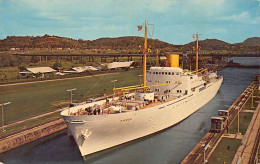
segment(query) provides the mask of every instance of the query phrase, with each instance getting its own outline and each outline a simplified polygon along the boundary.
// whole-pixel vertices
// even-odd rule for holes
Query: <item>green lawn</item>
[[[236,139],[222,138],[220,142],[217,146],[215,150],[211,156],[210,157],[208,161],[209,164],[223,164],[225,161],[227,164],[231,164],[235,155],[236,152],[241,143],[241,140]]]
[[[239,115],[239,129],[240,133],[245,134],[245,133],[250,122],[252,118],[253,114],[253,113],[240,112]],[[259,101],[259,98],[255,97],[254,100],[253,105],[254,103],[254,108],[251,108],[252,104],[252,101],[251,96],[243,107],[242,110],[255,110],[257,106],[258,103],[254,101]],[[233,121],[232,125],[229,126],[229,133],[237,133],[237,129],[238,125],[237,120],[238,122],[237,118]],[[254,96],[259,96],[260,94],[260,92],[257,90],[254,91]]]
[[[236,139],[222,138],[222,139],[213,153],[210,158],[208,163],[211,164],[217,164],[226,162],[228,164],[228,163],[232,163],[232,161],[237,150],[241,143],[241,140]],[[239,117],[239,127],[240,125],[239,132],[242,133],[244,135],[253,116],[253,113],[240,112]],[[245,110],[255,110],[257,104],[258,103],[254,102],[254,108],[251,108],[252,104],[252,100],[250,97],[249,99],[243,108]],[[229,133],[233,134],[237,133],[237,117],[232,124],[232,125],[229,126]],[[255,90],[254,92],[254,96],[258,96],[260,95],[258,90]],[[254,98],[254,101],[259,101],[259,98]]]
[[[255,110],[258,104],[256,101],[260,101],[260,92],[258,89],[254,90],[254,92],[253,96],[257,96],[253,98],[254,102],[253,103],[254,108],[252,108],[252,98],[251,95],[247,102],[244,106],[243,109],[248,110]]]
[[[19,74],[19,70],[17,66],[13,67],[0,68],[0,82],[6,82],[11,79],[15,79],[17,78]]]
[[[99,66],[102,63],[110,63],[114,61],[114,58],[107,58],[106,61],[101,61],[100,57],[94,57],[94,61],[90,61],[86,58],[74,57],[74,60],[71,60],[71,58],[65,58],[62,60],[55,57],[53,57],[50,60],[51,56],[46,62],[43,58],[41,62],[33,63],[22,64],[23,66],[27,68],[38,67],[44,67],[48,66],[52,68],[55,63],[61,63],[62,67],[64,71],[69,69],[73,67],[77,67],[82,66],[91,65],[95,67]],[[39,80],[39,79],[32,78],[26,79],[21,79],[19,76],[19,66],[11,66],[7,67],[0,67],[0,83],[4,84],[11,83],[28,81],[32,81]],[[147,66],[151,65],[155,65],[155,58],[148,57],[147,60]],[[132,60],[136,62],[136,66],[142,63],[142,58],[138,57],[133,57]],[[129,61],[127,60],[131,58],[125,57],[120,57],[120,61]],[[62,76],[57,75],[52,77],[53,78],[62,78]],[[66,75],[69,76],[71,75]]]
[[[113,83],[111,83],[111,80],[117,79],[116,87],[123,86],[134,85],[140,83],[140,77],[137,76],[141,73],[141,69],[124,72],[119,72],[118,74],[110,75],[95,77],[87,77],[79,79],[66,80],[40,83],[28,84],[13,86],[0,86],[0,102],[6,102],[11,101],[12,103],[4,108],[5,123],[10,123],[19,120],[27,118],[54,110],[55,106],[61,106],[66,104],[70,98],[70,93],[66,90],[72,88],[78,88],[74,93],[73,101],[83,101],[87,96],[92,95],[106,93],[112,93]]]
[[[239,117],[239,132],[243,134],[244,135],[252,118],[253,117],[253,113],[240,112]],[[229,133],[233,134],[237,133],[238,124],[237,121],[237,116],[236,118],[233,122],[232,125],[229,126]]]

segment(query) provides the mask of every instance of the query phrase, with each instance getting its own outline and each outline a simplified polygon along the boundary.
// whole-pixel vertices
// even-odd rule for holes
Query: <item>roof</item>
[[[95,71],[98,70],[98,69],[92,66],[84,66],[80,67],[74,67],[69,70],[63,72],[74,73],[72,72],[77,72],[78,73],[83,72],[87,70]]]
[[[128,61],[126,62],[115,62],[107,64],[108,69],[121,68],[130,67],[130,65],[134,62],[132,61]]]
[[[227,110],[217,110],[220,112],[230,112]]]
[[[217,120],[215,119],[219,120],[223,120],[225,118],[221,117],[211,117],[211,119],[214,119]]]
[[[26,73],[30,72],[34,74],[39,73],[47,73],[57,71],[49,67],[36,67],[34,68],[26,68],[28,71],[29,72],[25,71],[27,72],[24,71],[19,73]]]

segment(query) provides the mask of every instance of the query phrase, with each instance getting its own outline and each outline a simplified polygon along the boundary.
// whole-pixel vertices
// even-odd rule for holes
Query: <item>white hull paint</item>
[[[176,99],[160,104],[156,106],[147,108],[137,111],[128,112],[116,114],[90,115],[88,116],[67,116],[68,111],[63,111],[61,114],[67,123],[68,127],[76,142],[78,146],[82,156],[84,156],[106,149],[143,137],[157,132],[172,126],[178,123],[186,118],[196,111],[211,100],[216,94],[222,84],[223,78],[219,78],[218,80],[213,83],[209,83],[203,91],[199,92],[198,87],[195,91]],[[80,120],[79,122],[75,122],[75,120]],[[83,137],[83,133],[85,134],[85,138]]]

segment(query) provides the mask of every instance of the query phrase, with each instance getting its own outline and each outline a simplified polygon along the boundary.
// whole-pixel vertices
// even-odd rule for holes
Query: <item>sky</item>
[[[143,25],[145,20],[150,24],[154,24],[148,26],[149,34],[149,38],[158,39],[173,44],[185,44],[193,41],[192,34],[200,33],[200,39],[219,39],[231,43],[236,43],[241,42],[250,37],[260,37],[260,0],[0,0],[0,39],[4,39],[8,36],[42,36],[46,34],[76,39],[93,40],[105,37],[140,36],[144,36],[144,30],[140,31],[136,30],[138,25]]]

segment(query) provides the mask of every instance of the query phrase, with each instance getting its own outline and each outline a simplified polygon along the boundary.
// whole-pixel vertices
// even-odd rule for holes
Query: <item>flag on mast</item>
[[[192,34],[192,38],[195,38],[194,34],[193,36]]]
[[[142,30],[142,26],[136,26],[138,27],[138,31]]]

